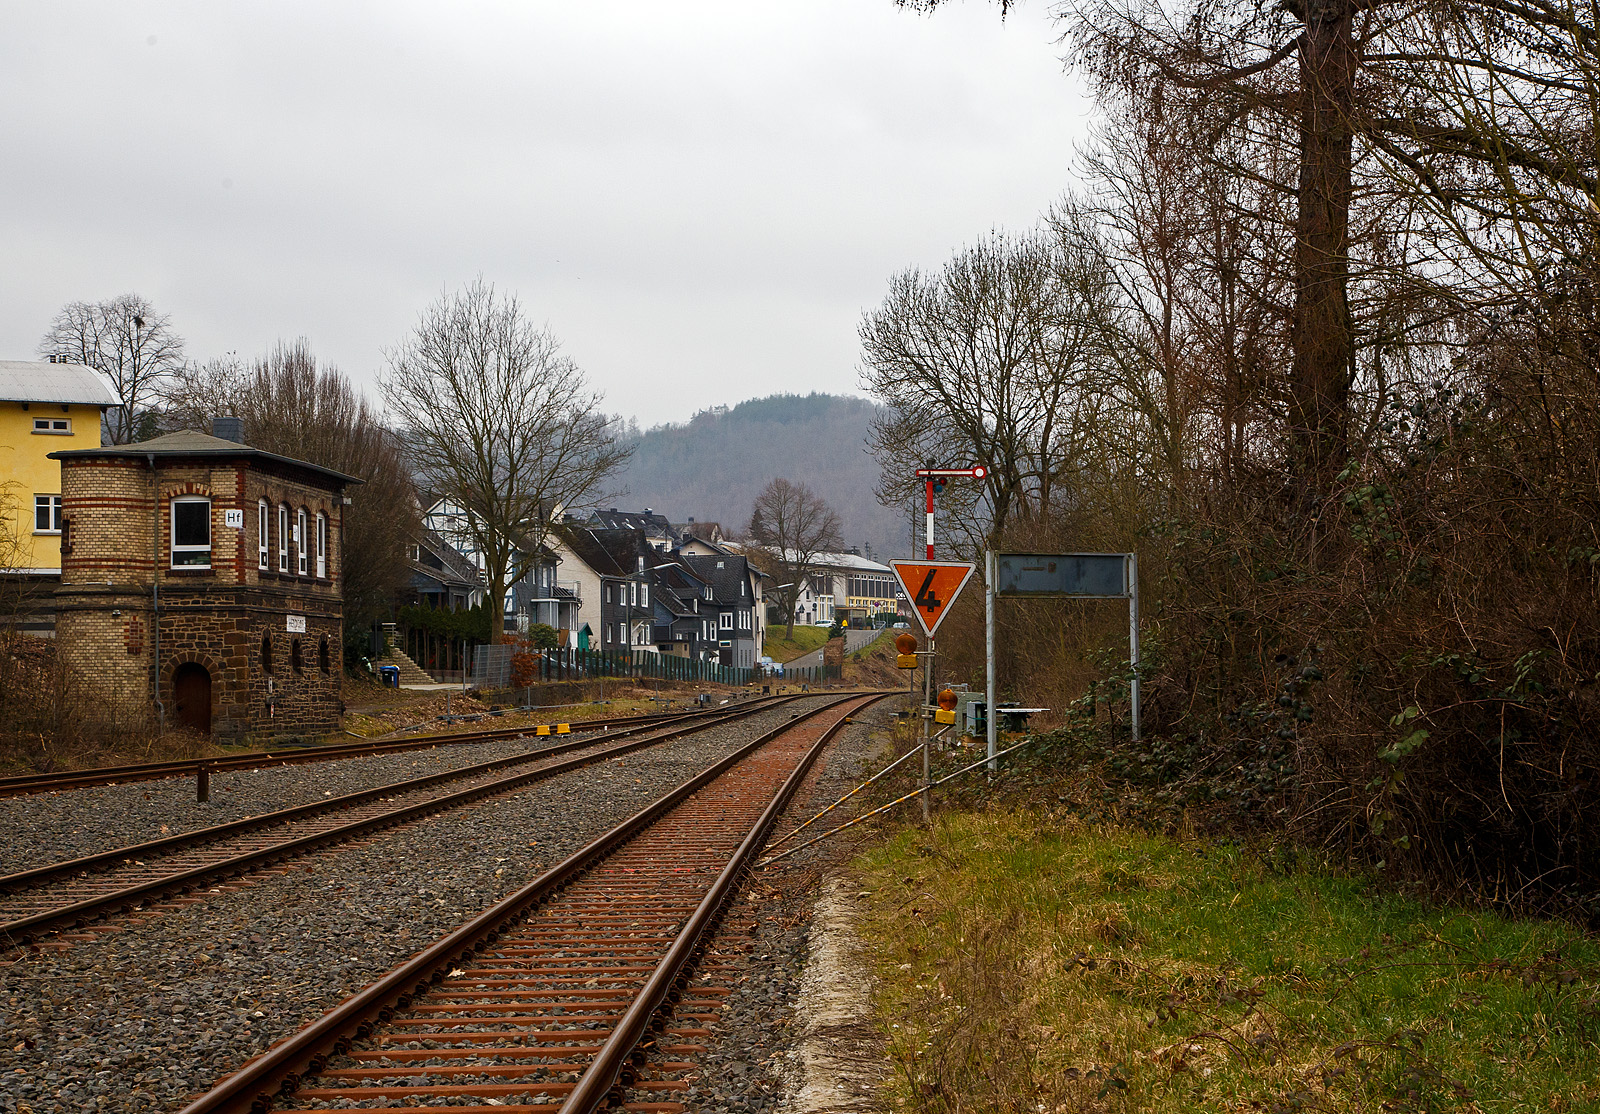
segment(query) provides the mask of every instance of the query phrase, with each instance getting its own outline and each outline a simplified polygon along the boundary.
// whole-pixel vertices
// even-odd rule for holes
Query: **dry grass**
[[[895,1069],[892,1102],[915,1111],[1512,1111],[1597,1109],[1600,1088],[1600,943],[1565,924],[1435,908],[1370,892],[1360,879],[1296,868],[1278,870],[1229,849],[1181,843],[1036,813],[993,812],[941,817],[933,832],[908,831],[862,860],[879,960],[879,1001]]]
[[[217,751],[210,741],[182,731],[154,732],[147,722],[125,716],[121,710],[83,691],[77,679],[59,662],[54,641],[13,634],[0,637],[0,769],[10,773],[32,773],[204,756]]]

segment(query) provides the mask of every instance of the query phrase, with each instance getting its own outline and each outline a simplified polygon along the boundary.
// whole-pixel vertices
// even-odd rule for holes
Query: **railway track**
[[[348,1107],[387,1111],[468,1105],[524,1114],[580,1114],[608,1105],[639,1111],[673,1112],[731,986],[732,968],[703,954],[711,935],[781,812],[824,746],[860,709],[887,694],[844,697],[752,741],[604,835],[228,1077],[184,1109],[183,1114],[276,1110],[303,1112]]]
[[[8,776],[0,779],[0,797],[17,796],[139,781],[196,776],[202,771],[210,773],[342,760],[349,758],[500,740],[533,734],[534,727],[521,727],[433,734],[414,738],[257,751],[206,758],[135,764],[67,772]],[[572,724],[572,734],[602,733],[616,728],[677,722],[706,715],[705,710],[589,719]]]
[[[641,724],[597,738],[586,737],[445,772],[425,776],[141,844],[0,877],[0,945],[34,943],[49,933],[85,927],[103,917],[128,912],[281,863],[307,853],[507,792],[581,766],[612,759],[790,702],[798,697],[783,697],[716,711]]]

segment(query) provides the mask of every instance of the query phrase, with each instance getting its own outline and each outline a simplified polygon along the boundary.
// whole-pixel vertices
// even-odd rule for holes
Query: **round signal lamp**
[[[918,649],[918,640],[912,633],[902,633],[895,637],[895,646],[899,655],[913,655]]]
[[[947,688],[939,693],[937,697],[938,706],[945,711],[952,711],[956,708],[957,702],[957,694],[952,690]]]

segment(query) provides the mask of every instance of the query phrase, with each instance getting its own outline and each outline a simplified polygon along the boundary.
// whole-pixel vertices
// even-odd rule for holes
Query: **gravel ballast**
[[[431,749],[322,762],[212,773],[209,803],[197,803],[194,778],[175,778],[0,799],[0,876],[324,799],[544,748],[556,739],[529,735],[524,738],[448,745]]]
[[[248,1058],[323,1012],[620,820],[760,732],[790,720],[793,705],[539,783],[513,795],[385,833],[360,848],[317,855],[300,866],[236,892],[213,892],[200,902],[143,922],[117,922],[121,930],[59,950],[12,951],[0,959],[0,1112],[172,1111]],[[241,773],[238,777],[311,771],[310,778],[327,776],[322,765]]]

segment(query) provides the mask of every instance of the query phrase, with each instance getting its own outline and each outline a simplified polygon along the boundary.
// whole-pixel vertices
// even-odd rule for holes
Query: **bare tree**
[[[911,270],[893,278],[883,306],[867,314],[860,327],[864,387],[890,410],[875,426],[870,445],[884,471],[879,496],[893,506],[921,487],[911,474],[915,467],[981,464],[989,471],[982,492],[990,520],[974,527],[978,538],[1002,532],[1013,518],[1033,521],[1047,516],[1074,458],[1073,447],[1089,427],[1099,393],[1094,383],[1095,304],[1101,296],[1099,281],[1063,241],[1032,233],[1015,239],[997,235],[956,255],[937,275]],[[946,492],[949,511],[973,510],[973,492]]]
[[[617,445],[606,416],[597,409],[602,396],[588,387],[582,373],[547,329],[535,327],[525,316],[518,301],[479,279],[454,295],[446,294],[423,312],[412,336],[391,353],[383,385],[423,481],[464,510],[475,546],[484,559],[493,640],[503,633],[504,594],[525,572],[544,535],[548,514],[556,508],[571,508],[601,496],[603,483],[625,463],[630,451]]]
[[[170,381],[167,392],[167,424],[209,433],[211,419],[222,414],[240,417],[250,446],[340,471],[363,480],[344,516],[343,583],[347,629],[354,633],[387,612],[388,604],[409,580],[404,549],[421,525],[417,498],[397,435],[385,427],[377,412],[335,367],[320,364],[306,339],[279,345],[247,366],[234,355],[185,368]]]
[[[121,406],[107,421],[110,441],[117,445],[135,440],[142,413],[156,398],[164,382],[183,365],[183,340],[171,327],[169,316],[156,313],[145,298],[132,293],[98,303],[74,302],[64,306],[39,344],[40,355],[64,356],[74,362],[85,364],[105,375]]]
[[[777,477],[754,500],[748,531],[751,540],[765,552],[757,559],[762,568],[777,579],[779,600],[787,620],[786,637],[792,639],[796,605],[808,579],[816,573],[818,555],[839,549],[841,545],[839,518],[822,497],[813,492],[804,484]]]

